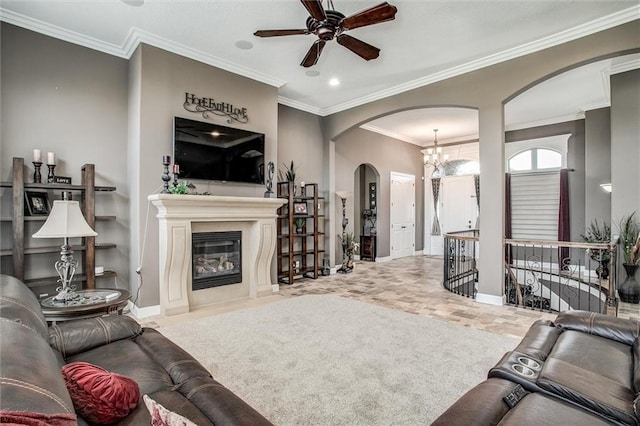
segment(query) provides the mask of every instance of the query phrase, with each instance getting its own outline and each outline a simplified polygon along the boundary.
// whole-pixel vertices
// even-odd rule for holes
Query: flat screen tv
[[[180,178],[259,184],[264,184],[264,158],[265,138],[264,134],[178,117],[174,118],[174,162],[179,165]]]

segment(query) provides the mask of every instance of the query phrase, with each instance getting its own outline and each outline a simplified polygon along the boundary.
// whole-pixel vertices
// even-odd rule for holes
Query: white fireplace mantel
[[[271,272],[271,264],[276,244],[276,225],[277,209],[284,204],[286,200],[274,198],[192,195],[154,194],[147,198],[158,208],[159,232],[159,289],[161,313],[166,316],[189,312],[194,298],[191,289],[191,238],[194,225],[213,223],[231,228],[243,225],[243,268],[247,273],[240,290],[244,292],[243,296],[255,298],[272,293]],[[198,299],[212,300],[212,303],[223,302],[227,299],[238,299],[237,291],[230,293],[225,289],[213,289],[208,294],[200,293]]]

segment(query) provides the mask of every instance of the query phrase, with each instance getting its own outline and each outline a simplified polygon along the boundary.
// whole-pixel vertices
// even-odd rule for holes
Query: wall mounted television
[[[180,178],[258,184],[264,184],[264,164],[265,134],[177,117],[174,117],[174,163],[179,164]]]

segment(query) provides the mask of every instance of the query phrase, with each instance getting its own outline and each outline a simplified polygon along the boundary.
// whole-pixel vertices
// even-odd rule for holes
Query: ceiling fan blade
[[[343,29],[347,30],[393,20],[397,12],[397,8],[389,3],[385,2],[368,9],[342,19],[339,24]]]
[[[259,30],[254,33],[254,36],[263,37],[285,36],[294,35],[305,35],[310,33],[307,29],[284,29],[282,30]]]
[[[379,55],[380,49],[371,45],[360,40],[345,34],[340,34],[336,39],[339,44],[345,47],[364,59],[368,61],[369,60],[376,59]]]
[[[323,49],[325,45],[325,40],[316,40],[307,53],[300,65],[304,67],[310,67],[316,64]]]
[[[326,14],[322,4],[321,0],[301,0],[302,3],[312,17],[319,21],[322,21],[326,19]]]

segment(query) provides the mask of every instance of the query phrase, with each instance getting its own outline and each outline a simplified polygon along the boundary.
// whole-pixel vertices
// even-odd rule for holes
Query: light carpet
[[[517,339],[331,295],[306,295],[265,305],[158,328],[160,332],[185,349],[203,364],[215,378],[277,425],[422,425],[430,423],[467,390],[485,379],[488,371],[503,354],[517,346]]]

